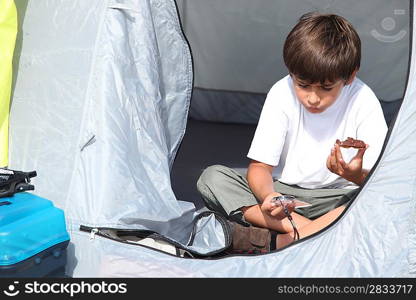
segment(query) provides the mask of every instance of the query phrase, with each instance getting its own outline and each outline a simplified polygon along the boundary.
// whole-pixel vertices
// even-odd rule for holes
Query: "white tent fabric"
[[[416,117],[416,58],[412,57],[405,98],[380,160],[358,197],[337,222],[322,232],[282,250],[268,254],[248,256],[230,256],[211,260],[181,258],[141,246],[122,243],[80,231],[79,225],[125,229],[151,229],[185,244],[191,229],[190,225],[196,214],[192,203],[177,200],[170,186],[169,171],[185,130],[192,85],[193,72],[190,51],[181,30],[174,0],[54,0],[28,1],[23,23],[23,41],[11,111],[10,169],[37,170],[36,194],[50,199],[58,206],[64,209],[71,238],[67,274],[76,277],[370,277],[401,277],[416,276],[416,132],[415,127]],[[327,1],[316,1],[324,6]],[[416,47],[415,37],[411,49]]]

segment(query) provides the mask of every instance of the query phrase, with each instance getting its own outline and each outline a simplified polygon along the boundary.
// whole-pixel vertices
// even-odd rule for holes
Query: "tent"
[[[20,28],[15,56],[15,80],[10,116],[10,133],[9,168],[23,170],[37,170],[35,193],[51,200],[64,211],[71,240],[68,256],[67,275],[77,277],[414,277],[416,273],[416,133],[414,127],[416,120],[416,62],[412,52],[415,47],[413,1],[333,1],[211,0],[82,0],[17,0]],[[363,39],[363,64],[358,76],[373,88],[382,103],[390,128],[381,156],[352,205],[329,227],[286,248],[268,254],[215,257],[182,257],[132,242],[98,234],[100,228],[131,235],[140,230],[150,230],[205,254],[226,245],[220,234],[223,227],[213,215],[205,214],[195,231],[194,221],[202,209],[196,206],[197,199],[180,199],[171,184],[181,173],[174,173],[176,158],[182,151],[181,143],[190,123],[227,127],[226,122],[236,123],[239,131],[255,126],[267,89],[286,72],[279,56],[285,35],[301,15],[310,10],[330,11],[343,15],[352,21]],[[223,144],[213,144],[211,150],[217,154],[232,151]],[[185,186],[194,186],[196,182],[188,181]],[[223,131],[211,130],[219,137]]]

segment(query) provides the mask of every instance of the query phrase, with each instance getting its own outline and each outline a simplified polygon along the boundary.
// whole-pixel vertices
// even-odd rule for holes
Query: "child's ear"
[[[356,69],[351,75],[349,79],[346,81],[345,85],[348,85],[352,83],[352,82],[355,78],[358,71],[358,69]]]

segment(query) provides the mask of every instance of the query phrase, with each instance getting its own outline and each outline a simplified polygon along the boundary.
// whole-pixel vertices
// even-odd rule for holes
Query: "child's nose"
[[[314,93],[312,93],[308,95],[308,102],[311,106],[315,106],[319,104],[320,100],[320,99],[318,95]]]

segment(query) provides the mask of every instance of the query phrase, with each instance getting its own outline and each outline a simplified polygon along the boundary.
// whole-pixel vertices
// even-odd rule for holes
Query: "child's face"
[[[335,102],[341,92],[343,87],[351,81],[346,82],[345,80],[339,80],[335,82],[315,83],[312,84],[304,82],[292,75],[294,86],[294,90],[297,97],[303,106],[311,113],[317,114],[323,112]]]

